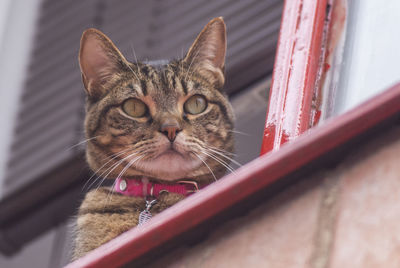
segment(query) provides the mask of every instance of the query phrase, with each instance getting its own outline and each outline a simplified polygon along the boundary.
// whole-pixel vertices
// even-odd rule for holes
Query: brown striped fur
[[[86,30],[82,36],[80,53],[79,57],[83,81],[87,94],[87,101],[85,127],[87,141],[87,160],[91,168],[98,176],[112,179],[121,176],[127,178],[140,178],[144,176],[155,182],[172,183],[181,179],[194,180],[202,184],[207,184],[221,177],[226,171],[233,148],[233,111],[223,91],[226,38],[225,24],[221,18],[216,18],[208,23],[190,48],[185,58],[158,65],[139,62],[129,63],[111,41],[100,31],[93,29]],[[114,193],[105,186],[88,193],[80,208],[77,221],[74,258],[77,258],[133,227],[137,225],[139,212],[143,210],[145,202],[142,198],[129,197]],[[145,103],[148,110],[145,116],[138,118],[129,117],[120,106],[129,98],[136,98]],[[184,104],[192,95],[203,95],[207,101],[207,107],[202,113],[194,115],[184,111]],[[160,197],[157,205],[152,208],[151,213],[157,213],[183,199],[181,195],[166,193]],[[178,128],[175,140],[171,141],[162,130],[163,126],[172,122]]]

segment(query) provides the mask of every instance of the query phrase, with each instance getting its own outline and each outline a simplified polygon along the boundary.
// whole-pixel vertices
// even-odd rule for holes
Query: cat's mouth
[[[156,155],[153,159],[141,162],[141,166],[145,171],[154,176],[160,178],[164,180],[174,180],[182,178],[189,175],[197,168],[201,165],[201,161],[193,156],[184,146],[180,146],[179,143],[174,143],[174,144],[162,146],[163,150]]]
[[[163,151],[158,154],[153,160],[154,161],[160,160],[171,161],[190,161],[193,159],[192,158],[189,153],[184,150],[178,146],[171,144],[171,146],[167,148]]]
[[[180,152],[172,145],[171,146],[171,147],[166,149],[165,151],[159,154],[156,158],[158,158],[164,156],[177,156],[184,157],[184,154]]]

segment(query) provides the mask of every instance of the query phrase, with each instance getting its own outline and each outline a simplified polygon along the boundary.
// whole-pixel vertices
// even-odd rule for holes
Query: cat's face
[[[88,139],[87,157],[90,166],[99,176],[111,178],[142,175],[161,180],[172,181],[185,178],[209,180],[214,180],[211,170],[217,178],[223,175],[233,150],[233,113],[225,95],[221,92],[224,81],[223,73],[226,43],[225,26],[221,18],[211,21],[200,34],[184,59],[158,65],[152,65],[141,63],[130,64],[107,37],[97,30],[89,29],[82,36],[80,56],[80,63],[83,80],[88,96],[85,125],[86,135]]]

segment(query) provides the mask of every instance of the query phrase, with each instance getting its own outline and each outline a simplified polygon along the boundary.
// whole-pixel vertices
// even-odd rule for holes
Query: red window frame
[[[295,138],[317,123],[321,114],[320,107],[314,100],[318,99],[320,78],[325,58],[325,52],[324,48],[327,41],[332,0],[305,0],[303,1],[285,1],[279,38],[270,93],[269,102],[261,152],[262,154],[279,149],[281,145]]]
[[[118,267],[154,253],[160,246],[165,245],[174,238],[193,230],[201,224],[245,200],[259,191],[268,187],[273,183],[301,168],[301,167],[360,136],[367,131],[392,118],[400,119],[400,84],[397,85],[350,111],[326,122],[323,127],[316,127],[309,131],[308,135],[298,136],[312,126],[316,120],[318,109],[312,107],[312,102],[317,93],[318,74],[321,70],[323,55],[322,47],[325,40],[326,30],[327,7],[332,3],[328,0],[299,0],[286,2],[284,7],[281,30],[276,59],[262,150],[263,155],[197,193],[189,197],[151,219],[146,225],[132,229],[67,266],[68,268],[77,267]],[[280,148],[283,143],[298,137],[287,146]],[[264,154],[277,148],[281,150],[268,154]]]

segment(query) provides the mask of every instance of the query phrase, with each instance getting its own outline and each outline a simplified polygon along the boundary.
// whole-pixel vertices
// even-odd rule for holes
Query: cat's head
[[[222,18],[216,18],[209,22],[198,36],[183,59],[169,62],[165,64],[153,65],[139,62],[133,63],[128,62],[108,37],[96,29],[88,29],[82,35],[79,59],[84,86],[87,94],[87,110],[85,122],[86,137],[88,141],[87,150],[87,159],[90,166],[99,176],[108,178],[140,176],[144,175],[158,180],[171,181],[186,178],[201,180],[213,180],[212,171],[217,178],[224,174],[233,150],[233,111],[223,91],[226,42],[226,29]]]

